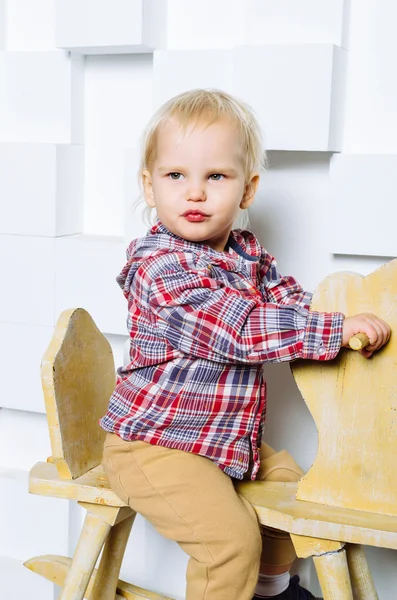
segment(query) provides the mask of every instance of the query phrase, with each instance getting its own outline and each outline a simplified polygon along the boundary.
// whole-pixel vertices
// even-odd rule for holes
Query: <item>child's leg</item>
[[[315,600],[313,595],[299,585],[299,577],[290,578],[289,573],[290,568],[296,557],[295,551],[289,534],[264,526],[262,536],[263,544],[259,579],[254,598],[272,598],[279,600]],[[269,481],[294,482],[300,479],[303,472],[286,450],[277,452],[265,444],[261,445],[261,464],[257,479],[263,481]]]
[[[115,435],[108,435],[105,443],[103,464],[111,485],[115,492],[134,509],[150,521],[162,535],[178,542],[190,557],[187,574],[187,585],[186,600],[251,600],[257,583],[261,549],[261,537],[256,515],[248,502],[238,496],[230,478],[225,474],[210,460],[200,456],[141,442],[125,442]]]
[[[262,551],[260,573],[268,575],[279,574],[289,571],[292,564],[296,557],[296,554],[289,534],[284,532],[267,527],[263,527],[262,533],[263,539],[263,547]],[[278,452],[266,444],[262,443],[260,452],[261,460],[261,465],[256,480],[265,481],[296,482],[301,478],[304,473],[289,453],[285,450]]]

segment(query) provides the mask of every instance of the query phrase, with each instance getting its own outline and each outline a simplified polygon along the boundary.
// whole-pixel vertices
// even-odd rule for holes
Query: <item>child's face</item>
[[[216,250],[223,251],[239,208],[247,208],[253,201],[259,178],[257,174],[252,175],[247,182],[244,169],[242,144],[237,126],[225,117],[209,125],[200,122],[184,131],[177,120],[171,120],[158,131],[155,157],[150,169],[143,172],[143,180],[146,203],[151,207],[155,207],[159,219],[171,232],[189,241],[205,243]]]

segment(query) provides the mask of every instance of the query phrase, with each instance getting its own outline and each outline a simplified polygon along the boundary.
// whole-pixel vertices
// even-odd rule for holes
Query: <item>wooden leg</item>
[[[346,544],[347,559],[354,596],[358,600],[379,600],[363,549],[361,545]]]
[[[338,551],[312,557],[319,580],[324,600],[353,600],[353,596],[348,567],[346,555],[345,549]]]
[[[90,600],[114,600],[118,583],[118,578],[125,549],[136,514],[132,513],[130,517],[120,522],[113,526],[107,539],[104,548],[96,577],[92,589]]]
[[[97,514],[93,514],[88,512],[86,516],[82,532],[75,552],[70,570],[66,578],[64,586],[58,600],[83,600],[85,593],[97,560],[104,543],[111,529],[111,525],[105,521]]]
[[[72,560],[67,557],[52,555],[44,555],[29,559],[24,564],[28,569],[42,576],[51,582],[61,587],[64,585],[68,573],[71,567]],[[119,579],[117,587],[117,592],[114,600],[175,600],[170,597],[155,593],[133,585]],[[91,595],[97,572],[95,569],[85,594],[86,600],[91,600]]]

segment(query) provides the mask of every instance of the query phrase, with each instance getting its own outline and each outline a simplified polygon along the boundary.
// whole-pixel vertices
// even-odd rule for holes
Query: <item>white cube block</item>
[[[156,108],[175,95],[194,88],[217,88],[229,92],[233,92],[233,79],[234,55],[232,50],[192,50],[186,51],[174,50],[154,51],[153,72],[153,84],[154,104]]]
[[[397,218],[396,190],[397,186],[397,155],[342,155],[334,155],[331,160],[330,173],[330,203],[329,214],[332,219],[331,232],[331,249],[334,253],[342,254],[397,257],[397,241],[395,229]]]
[[[344,71],[346,51],[337,47],[328,45],[277,46],[277,45],[262,47],[242,47],[235,50],[234,87],[235,94],[250,103],[258,116],[264,131],[266,147],[271,150],[340,151],[342,134],[341,117],[343,107]]]
[[[55,50],[55,30],[54,26],[55,18],[55,13],[54,0],[18,0],[5,0],[6,8],[6,46],[8,50]]]
[[[189,89],[200,87],[213,87],[233,93],[250,104],[258,116],[264,131],[266,149],[272,150],[339,151],[341,147],[342,128],[341,121],[343,106],[345,75],[346,51],[331,45],[308,45],[294,46],[271,45],[260,47],[238,47],[233,50],[173,51],[158,51],[154,53],[154,102],[157,107],[173,96]],[[183,73],[184,77],[176,77],[177,73]]]
[[[48,327],[20,324],[0,322],[0,354],[1,368],[0,372],[8,375],[0,376],[0,406],[15,409],[45,413],[45,408],[40,376],[40,366],[43,355],[50,342],[53,331],[53,327]],[[21,377],[21,364],[23,364],[23,377]],[[2,415],[0,411],[0,420]]]
[[[90,313],[100,330],[105,333],[126,334],[127,303],[120,288],[115,280],[125,263],[125,244],[123,238],[107,236],[76,235],[56,239],[55,298],[55,309],[57,317],[65,308],[83,307]]]
[[[0,321],[14,323],[47,326],[52,327],[54,322],[54,239],[50,238],[9,235],[0,235],[0,276],[5,292],[0,295]]]
[[[84,130],[83,114],[84,110],[84,92],[83,61],[82,57],[71,55],[63,51],[35,52],[22,52],[0,52],[0,59],[0,138],[0,142],[67,143],[82,143]]]
[[[184,50],[197,49],[212,49],[231,48],[240,41],[244,19],[247,9],[245,0],[168,0],[167,22],[163,24],[167,31],[166,49],[177,49]],[[188,73],[183,72],[183,79]]]
[[[54,584],[24,567],[22,560],[18,560],[5,557],[0,557],[0,597],[5,599],[16,600],[23,600],[27,598],[30,600],[54,600]]]
[[[83,228],[84,164],[84,146],[72,145],[32,144],[0,144],[0,202],[0,233],[27,235],[56,236],[80,233]]]
[[[124,224],[123,204],[124,200],[123,189],[123,158],[124,152],[122,147],[116,146],[93,145],[86,148],[85,195],[84,211],[85,233],[92,234],[122,236],[124,232]]]
[[[164,45],[167,3],[163,0],[56,0],[56,43],[58,47],[67,49],[84,54],[117,54],[150,52],[154,48]]]
[[[12,469],[20,471],[29,471],[34,463],[40,461],[44,461],[52,454],[50,445],[49,432],[46,415],[22,410],[17,410],[1,408],[0,413],[0,468]],[[19,443],[22,438],[24,440],[24,444]],[[15,431],[19,432],[18,436],[15,435]]]
[[[24,560],[42,554],[68,554],[68,522],[69,502],[65,500],[29,494],[28,489],[28,483],[29,475],[28,471],[9,469],[0,469],[0,487],[1,491],[0,500],[0,556],[7,556],[15,559]]]
[[[346,41],[346,32],[348,0],[289,0],[244,0],[244,30],[243,37],[244,43],[252,45],[275,44],[305,44],[312,43],[316,44],[325,43],[345,47]]]
[[[105,156],[107,152],[110,156],[118,148],[123,148],[138,142],[143,129],[152,115],[153,75],[153,54],[139,54],[141,55],[95,56],[87,56],[85,60],[86,136],[87,158],[93,150],[97,149]],[[106,165],[100,165],[99,169],[106,170]]]
[[[0,49],[4,49],[6,44],[6,0],[0,0]]]

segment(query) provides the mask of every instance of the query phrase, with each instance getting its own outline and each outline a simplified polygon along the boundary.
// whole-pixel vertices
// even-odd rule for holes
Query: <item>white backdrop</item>
[[[278,258],[281,271],[294,274],[311,290],[331,271],[350,270],[365,274],[397,254],[396,222],[397,86],[395,25],[397,8],[393,0],[0,0],[0,275],[2,283],[0,315],[0,598],[51,600],[58,594],[52,585],[22,568],[22,561],[41,553],[72,553],[83,517],[76,504],[27,495],[28,468],[51,454],[39,378],[39,363],[60,311],[71,306],[85,306],[114,346],[116,364],[121,365],[125,340],[126,303],[114,280],[123,263],[126,243],[146,230],[139,213],[130,208],[139,193],[136,182],[139,136],[153,109],[173,94],[192,87],[218,87],[239,95],[254,107],[263,125],[270,163],[250,214],[254,230],[268,250]],[[177,545],[160,537],[140,516],[135,523],[122,569],[122,579],[183,599],[186,557]],[[307,469],[316,450],[316,429],[285,365],[266,368],[269,385],[269,407],[266,440],[277,448],[287,447]],[[394,600],[397,583],[397,554],[372,548],[368,554],[381,600]],[[316,578],[309,561],[299,566],[305,584],[315,590]]]

